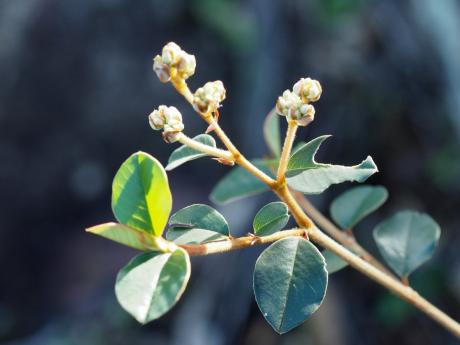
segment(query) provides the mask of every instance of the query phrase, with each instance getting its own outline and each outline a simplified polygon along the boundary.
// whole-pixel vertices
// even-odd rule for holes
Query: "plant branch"
[[[179,142],[188,147],[211,156],[224,159],[229,161],[233,161],[233,155],[228,151],[206,145],[191,138],[185,135],[184,133],[180,132],[177,138]]]
[[[390,271],[372,255],[357,242],[354,236],[351,236],[341,230],[337,227],[316,208],[302,193],[293,191],[294,197],[303,209],[319,227],[337,241],[368,262],[387,274],[395,278],[394,274]]]
[[[280,183],[285,180],[285,175],[290,156],[291,151],[294,141],[296,133],[298,126],[296,122],[288,119],[288,126],[283,147],[278,168],[277,175],[277,182]]]
[[[196,245],[179,245],[184,249],[192,256],[202,256],[207,255],[227,252],[235,250],[273,242],[286,237],[299,236],[305,235],[305,229],[296,228],[295,229],[280,231],[270,235],[261,237],[253,236],[248,236],[228,239],[226,240],[212,242]]]
[[[240,165],[271,188],[276,185],[276,181],[255,166],[241,154],[220,126],[215,118],[209,114],[198,112],[199,116],[208,123],[209,127],[213,129],[224,145],[232,155],[232,160],[234,160],[236,164]],[[172,79],[172,84],[181,95],[193,106],[193,95],[185,81]]]
[[[227,148],[231,152],[236,163],[244,168],[269,186],[280,199],[286,203],[291,213],[302,230],[293,230],[297,236],[306,236],[321,246],[339,256],[357,270],[388,289],[429,316],[447,329],[460,339],[460,324],[426,300],[411,288],[403,284],[361,258],[331,238],[316,227],[294,198],[284,180],[279,183],[271,178],[256,167],[243,156],[233,144],[214,118],[208,114],[198,113],[205,120],[216,133]],[[192,255],[204,255],[212,253],[219,253],[236,249],[249,247],[257,243],[257,237],[242,237],[223,242],[215,242],[206,244],[182,246]],[[172,78],[173,85],[193,106],[193,96],[184,80],[180,80],[180,84]],[[260,244],[272,242],[284,237],[295,234],[282,231],[283,235],[277,233],[269,236],[259,238]]]

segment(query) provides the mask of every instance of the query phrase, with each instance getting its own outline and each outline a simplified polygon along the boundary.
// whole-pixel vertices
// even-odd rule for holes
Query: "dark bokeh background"
[[[391,196],[389,202],[356,230],[358,238],[376,254],[370,231],[377,222],[401,208],[411,208],[430,213],[444,229],[436,257],[413,275],[413,283],[425,296],[459,320],[460,314],[459,194],[460,190],[460,4],[457,0],[367,1],[352,0],[290,1],[168,0],[133,1],[123,0],[0,0],[0,251],[1,273],[0,298],[0,343],[10,345],[141,344],[274,344],[456,344],[456,340],[439,326],[348,267],[331,277],[327,298],[321,309],[304,326],[280,338],[264,321],[254,302],[250,285],[254,261],[261,248],[193,260],[192,280],[181,302],[162,319],[142,328],[117,305],[113,291],[115,274],[135,252],[83,232],[86,226],[111,220],[110,200],[111,180],[120,163],[134,151],[145,150],[165,163],[174,145],[167,145],[148,126],[147,113],[160,104],[175,105],[183,112],[188,135],[199,134],[205,127],[169,85],[161,85],[151,70],[152,58],[167,41],[175,41],[198,58],[197,74],[189,82],[194,89],[209,80],[222,79],[228,91],[220,122],[250,158],[266,154],[260,124],[279,94],[301,77],[310,76],[320,80],[325,93],[317,106],[317,120],[299,135],[304,140],[323,134],[334,134],[318,155],[324,161],[353,165],[370,153],[382,171],[368,182],[387,185]],[[205,202],[214,183],[229,169],[202,158],[169,174],[176,210],[191,203]],[[235,234],[248,231],[252,216],[271,196],[253,198],[222,208]],[[313,201],[327,213],[327,204],[348,185],[334,187]]]

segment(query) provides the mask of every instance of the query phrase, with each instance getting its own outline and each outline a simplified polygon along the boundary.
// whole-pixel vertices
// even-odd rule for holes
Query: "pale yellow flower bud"
[[[318,101],[321,95],[322,89],[320,83],[316,80],[309,78],[303,78],[293,85],[293,91],[300,97],[301,97],[303,102],[308,103]]]
[[[301,98],[295,93],[289,90],[285,90],[282,96],[279,97],[276,104],[276,110],[279,115],[286,116],[287,119],[296,121],[299,126],[305,126],[309,123],[314,119],[315,110],[313,106],[307,103],[303,102]]]
[[[226,95],[226,91],[222,82],[220,81],[214,81],[212,82],[208,82],[202,87],[197,90],[194,95],[193,102],[193,106],[196,111],[207,114],[216,110],[221,106],[221,102],[225,99]]]
[[[161,56],[159,55],[155,56],[153,66],[153,70],[157,75],[161,82],[168,82],[173,75],[184,80],[187,79],[194,74],[196,67],[196,61],[195,56],[188,54],[184,51],[174,42],[170,42],[163,47]]]
[[[160,105],[157,110],[154,110],[149,116],[149,122],[151,126],[154,130],[159,130],[163,129],[163,137],[167,137],[169,142],[173,142],[177,133],[183,131],[184,127],[182,120],[182,116],[178,109],[172,106],[168,107],[164,105]]]

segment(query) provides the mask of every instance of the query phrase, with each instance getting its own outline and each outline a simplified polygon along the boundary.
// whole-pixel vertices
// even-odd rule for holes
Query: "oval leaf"
[[[222,205],[249,196],[256,195],[269,190],[269,187],[243,168],[239,167],[235,167],[225,176],[217,184],[214,188],[210,196],[210,198],[214,203]],[[252,163],[258,168],[268,175],[273,176],[268,163],[263,160],[254,160]]]
[[[343,229],[349,229],[353,227],[368,215],[380,207],[388,198],[388,191],[382,186],[359,186],[351,189],[338,196],[332,203],[330,209],[331,216],[338,225]]]
[[[159,249],[155,241],[152,236],[143,231],[137,230],[124,225],[112,222],[98,225],[86,229],[86,231],[100,236],[130,247],[141,250],[157,250]]]
[[[352,166],[345,166],[317,163],[315,160],[315,155],[322,142],[330,136],[326,135],[317,138],[301,146],[291,157],[288,164],[287,177],[287,181],[290,187],[300,192],[308,194],[318,194],[327,189],[330,185],[350,181],[362,182],[378,171],[377,167],[371,157],[369,156],[362,162],[358,165]]]
[[[188,254],[182,249],[178,249],[171,253],[150,252],[141,254],[135,257],[128,265],[121,269],[117,277],[115,288],[117,298],[121,306],[139,322],[144,324],[160,317],[172,308],[183,294],[190,276],[190,262]]]
[[[325,250],[321,252],[326,262],[326,268],[329,274],[331,274],[341,270],[342,269],[348,266],[348,263],[335,254],[328,250]]]
[[[288,208],[286,204],[282,202],[273,202],[264,206],[256,215],[253,222],[253,227],[255,235],[260,236],[266,236],[274,233],[280,230],[282,230],[287,223],[289,219]]]
[[[168,171],[172,170],[185,163],[192,160],[207,156],[207,154],[201,152],[183,145],[172,152],[169,158],[168,163],[165,169]],[[216,143],[213,137],[209,135],[205,134],[201,134],[193,138],[193,139],[205,145],[216,148]]]
[[[297,237],[290,237],[278,241],[263,251],[257,260],[254,273],[254,292],[257,303],[262,313],[270,325],[280,334],[287,332],[300,324],[318,309],[324,298],[328,280],[328,276],[324,259],[315,246],[305,239]]]
[[[169,221],[170,227],[166,235],[166,239],[173,241],[177,244],[198,244],[216,240],[223,239],[229,236],[229,229],[228,224],[224,217],[216,210],[208,205],[200,204],[195,204],[182,209],[172,215]]]
[[[138,152],[129,157],[122,165],[118,171],[113,181],[112,190],[112,208],[115,216],[119,222],[133,228],[151,233],[157,236],[161,235],[165,226],[172,207],[172,199],[166,173],[161,164],[153,157],[143,152]]]
[[[280,117],[273,108],[268,114],[265,119],[263,127],[263,132],[265,141],[270,150],[275,157],[279,157],[281,153],[281,149],[280,126]]]
[[[385,260],[394,271],[401,277],[406,277],[413,271],[426,261],[432,256],[440,236],[440,227],[429,215],[412,211],[403,211],[396,214],[389,219],[379,224],[374,230],[373,235],[379,249]]]

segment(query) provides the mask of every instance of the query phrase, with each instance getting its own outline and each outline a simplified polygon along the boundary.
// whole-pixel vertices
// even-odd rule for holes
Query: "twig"
[[[387,274],[395,278],[394,274],[390,271],[357,242],[355,238],[342,231],[338,228],[315,207],[304,195],[298,192],[293,192],[295,198],[303,209],[319,227],[337,241],[368,262]]]

